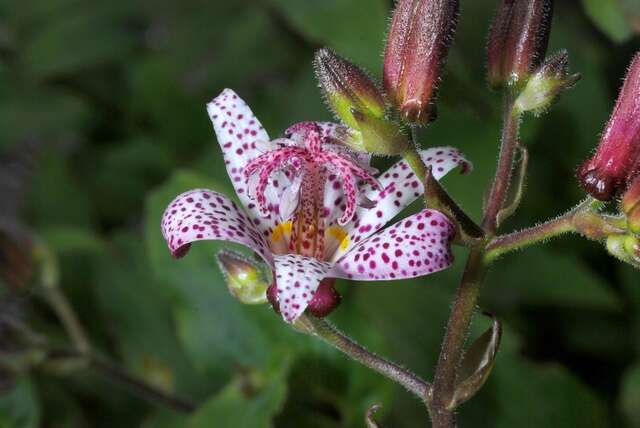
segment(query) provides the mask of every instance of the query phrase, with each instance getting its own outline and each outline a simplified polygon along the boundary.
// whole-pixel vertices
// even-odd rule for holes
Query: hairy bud
[[[328,103],[333,112],[347,125],[355,131],[346,133],[340,142],[357,151],[386,155],[397,155],[403,152],[409,142],[397,124],[385,119],[385,103],[381,92],[371,78],[356,65],[328,49],[322,49],[316,53],[314,61],[317,79]]]
[[[399,0],[394,13],[386,45],[384,63],[384,87],[390,100],[401,113],[402,118],[408,123],[425,124],[434,119],[436,115],[435,101],[438,86],[456,26],[459,8],[459,0]]]
[[[225,278],[230,293],[241,302],[247,304],[259,304],[267,302],[266,293],[269,283],[265,281],[263,272],[258,264],[238,253],[228,250],[224,250],[218,253],[217,257],[220,268]]]
[[[506,86],[517,86],[524,83],[529,77],[543,62],[548,45],[553,7],[553,0],[501,0],[489,32],[488,51],[488,81],[490,86],[497,89]]]
[[[614,109],[602,135],[599,146],[595,155],[581,166],[578,171],[578,179],[586,191],[599,200],[607,201],[624,191],[629,181],[640,172],[640,53],[637,53],[631,64]]]
[[[314,62],[316,75],[328,103],[334,113],[350,127],[357,129],[358,125],[351,114],[351,110],[355,109],[366,115],[378,118],[383,118],[385,113],[385,106],[382,94],[371,78],[361,69],[356,65],[329,49],[323,48],[316,53]]]
[[[613,235],[608,237],[606,242],[607,250],[610,254],[622,261],[631,265],[637,268],[640,268],[640,241],[638,237],[633,235]]]
[[[536,116],[546,112],[553,103],[558,99],[560,94],[574,86],[581,77],[580,74],[569,75],[568,66],[568,54],[564,49],[558,53],[547,59],[544,63],[530,78],[525,87],[516,100],[516,107],[522,112],[531,112]]]

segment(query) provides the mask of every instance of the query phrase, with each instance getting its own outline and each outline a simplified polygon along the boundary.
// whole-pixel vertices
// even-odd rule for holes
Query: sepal
[[[525,87],[516,100],[515,107],[521,112],[530,112],[537,116],[541,115],[547,111],[553,103],[557,101],[561,93],[573,87],[581,78],[581,74],[569,74],[568,67],[568,53],[563,50],[548,58],[545,62],[530,78]]]
[[[460,367],[457,382],[452,400],[447,407],[452,410],[471,398],[482,388],[489,376],[495,363],[498,350],[500,345],[502,333],[502,325],[500,321],[492,315],[486,313],[484,314],[492,319],[492,325],[486,332],[473,342],[465,354]]]

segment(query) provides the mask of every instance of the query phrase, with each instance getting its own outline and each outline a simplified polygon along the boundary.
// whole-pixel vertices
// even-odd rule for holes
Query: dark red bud
[[[508,85],[519,85],[525,82],[528,78],[543,62],[547,49],[550,31],[553,8],[553,0],[501,0],[490,29],[488,44],[488,82],[494,88],[498,88]]]
[[[577,174],[581,184],[586,191],[599,200],[607,201],[621,193],[625,190],[630,180],[640,173],[640,53],[635,56],[631,64],[612,114],[605,128],[595,155],[580,167]]]
[[[390,102],[400,111],[403,118],[406,122],[424,124],[435,118],[435,102],[438,86],[456,26],[459,8],[459,0],[398,0],[388,36],[385,52],[383,77],[385,89]]]
[[[333,311],[341,302],[341,297],[335,288],[335,279],[331,278],[326,278],[321,281],[319,286],[308,306],[308,311],[313,315],[319,318],[325,317]]]
[[[280,315],[280,309],[278,295],[276,285],[274,281],[267,289],[266,293],[267,299],[270,304],[275,312]]]

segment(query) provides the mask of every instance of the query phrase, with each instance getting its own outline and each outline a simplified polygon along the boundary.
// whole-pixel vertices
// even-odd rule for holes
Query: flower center
[[[381,188],[377,181],[364,167],[359,165],[355,158],[343,148],[332,143],[328,134],[331,129],[323,128],[316,122],[302,122],[289,128],[285,134],[287,139],[276,148],[263,154],[249,163],[244,172],[247,179],[256,174],[258,178],[255,190],[255,197],[262,211],[267,214],[269,204],[265,192],[272,176],[277,171],[282,172],[287,176],[291,184],[279,197],[278,202],[283,222],[274,229],[271,238],[274,243],[281,240],[285,232],[291,231],[288,247],[285,251],[323,260],[325,256],[325,233],[334,238],[341,235],[343,239],[346,234],[339,226],[348,223],[354,216],[357,206],[357,186],[359,180],[371,183],[375,187]],[[344,206],[335,208],[340,213],[333,213],[324,205],[325,191],[330,173],[338,177],[331,184],[333,190],[340,189],[344,195],[345,202]],[[332,224],[331,218],[337,218],[338,225]]]

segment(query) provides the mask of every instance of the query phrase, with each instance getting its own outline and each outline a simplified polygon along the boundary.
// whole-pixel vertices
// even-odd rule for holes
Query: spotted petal
[[[243,173],[245,166],[252,160],[264,152],[265,146],[269,146],[269,136],[249,107],[233,90],[226,89],[206,106],[223,154],[228,174],[242,204],[246,207],[247,213],[252,219],[259,219],[256,227],[262,231],[271,231],[278,221],[278,192],[271,189],[273,187],[280,187],[288,185],[288,180],[283,173],[275,173],[271,178],[271,184],[266,193],[269,200],[269,213],[265,216],[261,215],[255,202],[251,199],[247,187],[246,178]]]
[[[256,229],[245,213],[232,201],[222,194],[206,189],[196,189],[184,193],[175,198],[166,209],[161,222],[163,235],[174,257],[183,257],[189,249],[192,242],[203,240],[221,240],[235,242],[247,246],[262,256],[267,262],[271,263],[273,256],[260,231]]]
[[[275,277],[278,301],[280,310],[283,317],[287,322],[293,322],[304,312],[317,289],[321,280],[324,279],[331,268],[331,264],[313,258],[292,254],[278,255],[274,256],[275,268]]]
[[[382,193],[369,185],[363,186],[362,191],[366,197],[375,203],[375,208],[360,207],[353,219],[345,228],[348,232],[347,245],[342,245],[331,259],[337,260],[349,251],[355,245],[379,230],[405,208],[423,194],[424,188],[421,182],[405,161],[399,161],[380,176],[378,179],[383,189]],[[432,167],[433,177],[439,179],[455,168],[461,166],[463,174],[471,171],[472,166],[457,149],[450,147],[436,147],[421,151],[421,155],[425,163]]]
[[[386,280],[418,277],[442,270],[451,265],[453,258],[450,248],[450,241],[453,237],[455,232],[453,226],[445,216],[437,211],[426,209],[419,213],[411,216],[378,233],[359,243],[338,261],[328,276],[358,280]]]

